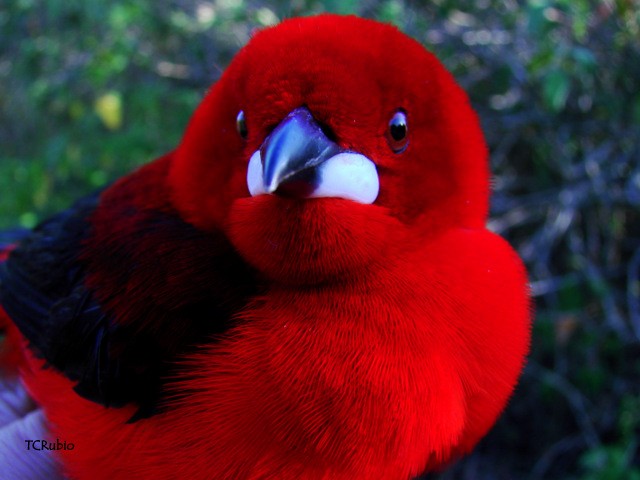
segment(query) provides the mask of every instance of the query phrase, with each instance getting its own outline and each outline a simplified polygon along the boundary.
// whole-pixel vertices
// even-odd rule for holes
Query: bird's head
[[[364,269],[406,238],[423,238],[453,227],[477,227],[485,224],[488,199],[488,174],[486,149],[478,121],[465,95],[439,61],[422,46],[390,25],[353,17],[326,15],[288,20],[258,33],[238,54],[198,108],[177,151],[170,176],[176,206],[188,221],[203,229],[223,229],[244,259],[269,276],[281,280],[313,283]]]

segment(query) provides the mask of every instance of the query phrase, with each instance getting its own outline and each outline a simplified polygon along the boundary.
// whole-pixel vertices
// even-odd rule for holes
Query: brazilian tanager
[[[177,148],[39,225],[9,253],[0,274],[6,341],[20,351],[19,374],[31,397],[44,409],[51,437],[75,446],[58,452],[66,475],[75,479],[152,479],[406,480],[444,465],[470,451],[494,423],[514,389],[529,346],[531,315],[526,273],[518,256],[504,240],[486,229],[489,192],[488,154],[478,120],[465,93],[431,53],[390,25],[349,16],[323,15],[291,19],[257,33],[239,53],[197,108]]]

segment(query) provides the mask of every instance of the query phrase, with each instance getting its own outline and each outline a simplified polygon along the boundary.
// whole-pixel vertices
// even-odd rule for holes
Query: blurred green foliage
[[[130,0],[6,0],[0,10],[0,229],[18,225],[29,227],[83,195],[174,147],[200,98],[255,29],[276,23],[282,18],[328,11],[370,17],[393,23],[437,54],[468,92],[481,117],[491,151],[494,176],[491,228],[508,238],[524,258],[530,273],[537,314],[531,359],[508,411],[474,453],[437,477],[441,479],[540,479],[621,480],[640,479],[640,4],[635,0],[435,0],[431,3],[403,0],[305,0],[262,2],[251,0],[163,0],[145,2]]]

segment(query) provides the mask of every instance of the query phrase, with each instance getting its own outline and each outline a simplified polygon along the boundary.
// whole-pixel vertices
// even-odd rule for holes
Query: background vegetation
[[[174,147],[202,94],[255,29],[287,17],[329,11],[362,15],[393,23],[437,53],[465,87],[480,114],[490,146],[495,176],[491,226],[517,246],[529,269],[537,312],[531,358],[511,405],[494,430],[472,455],[440,475],[438,479],[546,479],[615,480],[640,479],[640,4],[635,0],[495,0],[413,2],[398,0],[300,0],[265,3],[253,0],[47,0],[6,0],[0,6],[0,228],[31,227],[47,215],[70,204],[72,200]]]

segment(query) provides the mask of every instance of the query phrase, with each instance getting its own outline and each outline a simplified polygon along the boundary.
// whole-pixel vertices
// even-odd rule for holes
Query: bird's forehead
[[[345,63],[331,63],[324,60],[322,54],[315,56],[313,61],[306,60],[304,56],[289,52],[288,58],[282,63],[282,67],[263,70],[263,75],[251,77],[248,87],[250,94],[258,98],[265,98],[271,105],[289,97],[292,101],[301,100],[308,104],[328,104],[337,110],[339,106],[348,104],[357,109],[366,109],[373,99],[380,98],[382,88],[372,75],[364,69],[357,69],[349,68]]]
[[[242,108],[253,110],[254,118],[258,110],[264,111],[265,117],[271,117],[275,120],[286,115],[292,109],[304,104],[310,108],[314,114],[322,115],[322,111],[329,112],[335,118],[355,114],[361,119],[366,117],[373,121],[375,115],[389,116],[389,111],[401,107],[401,99],[407,98],[415,79],[411,77],[400,55],[394,55],[388,51],[381,51],[377,44],[365,44],[362,38],[353,38],[348,36],[324,35],[313,34],[287,38],[260,37],[261,42],[251,42],[244,51],[237,66],[234,85],[239,89],[238,96],[244,104]],[[391,38],[405,37],[397,31],[391,31]]]
[[[424,48],[393,27],[361,19],[334,17],[328,18],[318,17],[286,22],[257,34],[244,49],[237,59],[240,82],[247,84],[243,92],[259,92],[263,95],[273,81],[290,90],[303,90],[305,94],[316,88],[331,88],[331,96],[340,96],[342,91],[354,96],[361,90],[367,93],[373,88],[386,89],[411,84],[411,73],[426,54]]]
[[[332,95],[337,95],[346,90],[375,86],[381,76],[377,74],[381,68],[380,61],[370,57],[370,51],[365,57],[347,43],[340,50],[330,43],[312,43],[308,41],[289,45],[263,56],[259,50],[251,51],[250,59],[244,67],[252,71],[247,77],[249,90],[268,88],[273,81],[289,90],[300,90],[304,93],[308,93],[314,88],[325,86],[333,88]]]

